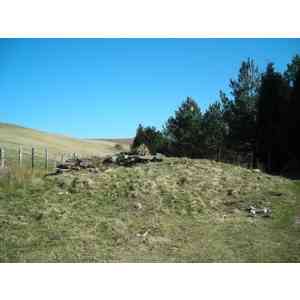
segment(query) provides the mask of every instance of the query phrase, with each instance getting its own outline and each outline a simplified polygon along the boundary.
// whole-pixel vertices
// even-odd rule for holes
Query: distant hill
[[[102,141],[106,141],[115,143],[123,145],[128,145],[128,146],[132,144],[133,142],[133,138],[117,138],[113,139],[114,138],[110,139],[93,139],[95,140]]]
[[[57,134],[48,133],[33,129],[23,127],[12,124],[0,123],[0,147],[4,148],[8,154],[17,150],[21,144],[25,152],[29,152],[31,147],[35,147],[39,152],[43,151],[47,147],[49,152],[49,156],[52,157],[59,155],[62,153],[70,154],[75,152],[82,156],[87,155],[107,155],[116,152],[115,146],[117,142],[104,140],[79,139]]]

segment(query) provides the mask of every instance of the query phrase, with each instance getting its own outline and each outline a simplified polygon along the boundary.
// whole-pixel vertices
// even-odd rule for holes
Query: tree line
[[[293,160],[300,161],[300,143],[297,138],[300,131],[300,55],[295,55],[282,74],[276,70],[273,63],[269,63],[264,72],[260,73],[253,59],[249,58],[241,63],[237,78],[229,81],[230,95],[220,91],[219,99],[210,105],[206,111],[202,112],[197,102],[189,96],[167,121],[161,131],[152,126],[145,126],[139,125],[132,145],[133,149],[141,144],[146,144],[152,153],[159,152],[169,156],[216,159],[220,161],[231,162],[241,161],[255,168],[259,165],[268,172],[275,173],[281,171],[287,163]]]

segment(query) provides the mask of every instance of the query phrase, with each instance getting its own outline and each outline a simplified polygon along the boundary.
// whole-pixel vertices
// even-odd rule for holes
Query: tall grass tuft
[[[35,178],[41,178],[48,173],[46,172],[48,171],[41,169],[34,169],[23,167],[10,167],[4,175],[0,177],[0,188],[3,190],[11,190],[18,187],[23,186],[24,186],[30,182]]]

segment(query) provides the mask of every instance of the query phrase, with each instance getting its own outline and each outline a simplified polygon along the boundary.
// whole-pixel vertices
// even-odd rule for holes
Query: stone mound
[[[56,170],[56,174],[58,174],[71,171],[78,171],[84,169],[96,173],[98,173],[99,170],[96,165],[94,161],[94,160],[86,158],[84,159],[73,158],[75,159],[69,159],[67,160],[63,163],[57,165]]]
[[[151,155],[151,153],[149,149],[145,144],[141,144],[141,145],[134,149],[131,153],[132,154],[143,156],[147,156]]]
[[[150,151],[146,145],[142,144],[133,151],[129,152],[121,152],[105,158],[98,157],[88,158],[81,158],[83,159],[75,158],[69,159],[64,162],[57,165],[55,172],[47,175],[56,175],[68,172],[84,170],[94,173],[99,173],[100,171],[104,171],[108,168],[115,166],[123,166],[130,167],[136,164],[143,163],[155,162],[159,162],[163,160],[164,156],[158,152],[156,155],[151,155]]]
[[[103,162],[105,165],[109,164],[121,166],[125,166],[129,167],[135,165],[135,164],[153,162],[159,162],[163,160],[163,156],[160,154],[154,155],[139,155],[123,152],[125,153],[122,153],[116,154],[105,159]]]

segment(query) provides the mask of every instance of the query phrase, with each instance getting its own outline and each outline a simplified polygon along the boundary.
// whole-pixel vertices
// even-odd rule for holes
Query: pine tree
[[[299,160],[300,160],[300,153],[299,138],[298,138],[300,134],[300,69],[299,69],[296,75],[291,93],[291,98],[289,110],[289,126],[288,135],[289,147],[291,152],[293,156]]]
[[[286,109],[288,106],[287,98],[288,92],[288,83],[280,73],[275,72],[273,64],[269,64],[265,73],[262,78],[262,83],[259,94],[258,107],[258,135],[257,133],[258,150],[260,159],[267,167],[267,172],[279,172],[287,158],[286,156],[287,152],[287,145],[286,140],[285,131],[287,120]]]
[[[251,154],[253,167],[256,167],[256,137],[257,105],[258,93],[261,82],[261,76],[254,61],[248,58],[247,61],[242,61],[238,76],[236,80],[231,79],[230,82],[232,100],[224,92],[220,91],[220,98],[223,108],[223,118],[228,127],[228,134],[224,142],[226,144],[226,148],[233,154],[237,152],[243,156],[247,156]]]
[[[139,123],[137,130],[136,129],[136,134],[132,144],[132,148],[136,148],[142,144],[143,144],[145,140],[144,135],[144,129],[142,125],[140,124]]]
[[[171,147],[171,153],[176,156],[199,157],[201,156],[201,117],[202,117],[200,109],[196,102],[192,98],[188,97],[187,98],[178,109],[175,113],[175,117],[170,117],[166,123],[165,127],[163,132],[169,143]]]
[[[136,135],[133,142],[132,146],[132,150],[137,148],[142,144],[146,145],[152,154],[159,152],[167,154],[167,151],[164,138],[161,132],[154,127],[149,126],[145,127],[144,127],[140,124],[137,129]]]
[[[284,76],[291,86],[293,86],[296,80],[297,73],[300,71],[300,55],[295,55],[292,60],[291,64],[289,64],[287,65],[287,69],[284,73]]]
[[[238,151],[246,152],[253,151],[255,145],[256,129],[257,98],[261,80],[260,82],[261,76],[253,60],[248,59],[247,61],[242,62],[237,80],[231,80],[230,85],[232,92],[233,100],[231,106],[231,111],[232,117],[229,124],[230,130],[229,137],[232,144]]]
[[[224,120],[222,106],[220,102],[216,102],[208,106],[208,110],[204,113],[203,118],[203,139],[205,150],[205,156],[210,157],[214,157],[218,160],[221,160],[222,150],[224,148],[224,144],[225,138],[227,134],[227,126]]]

